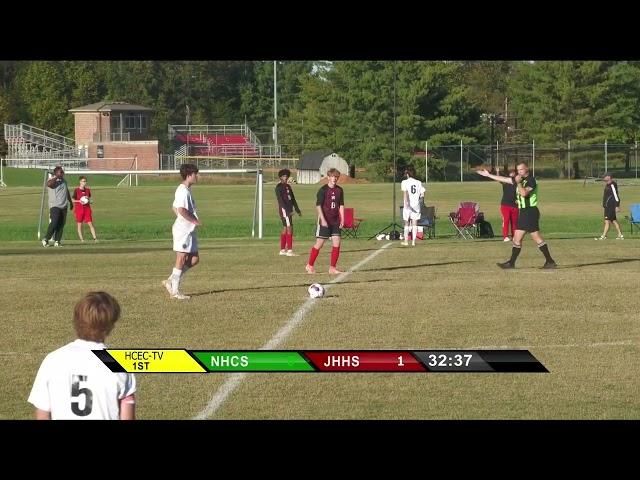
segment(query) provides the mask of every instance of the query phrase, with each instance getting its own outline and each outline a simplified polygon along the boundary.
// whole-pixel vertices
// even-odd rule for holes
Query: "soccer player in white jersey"
[[[420,181],[415,178],[415,169],[411,166],[407,166],[404,171],[405,178],[401,183],[401,189],[403,192],[404,201],[403,208],[404,232],[404,240],[401,245],[408,246],[408,237],[410,225],[412,229],[412,246],[415,246],[417,231],[417,222],[421,217],[421,199],[424,197],[425,189]]]
[[[37,374],[28,400],[36,409],[36,419],[43,420],[53,419],[128,420],[135,420],[135,402],[136,382],[134,374],[113,372],[91,351],[106,349],[104,342],[120,316],[120,307],[116,299],[106,292],[90,292],[76,304],[74,311],[74,325],[78,339],[48,354],[43,361]]]
[[[180,168],[180,173],[183,180],[176,190],[172,207],[177,217],[172,227],[173,241],[173,249],[176,253],[176,260],[171,276],[162,282],[172,298],[182,300],[189,299],[189,295],[183,295],[179,289],[181,281],[188,270],[196,265],[199,260],[198,245],[195,227],[202,225],[197,215],[195,203],[190,187],[197,182],[199,168],[192,164],[183,164]]]

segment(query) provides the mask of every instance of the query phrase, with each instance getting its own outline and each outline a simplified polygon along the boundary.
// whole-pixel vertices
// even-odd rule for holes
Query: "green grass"
[[[107,184],[92,183],[94,223],[101,238],[113,240],[147,240],[168,238],[174,217],[170,206],[178,179],[157,177],[145,179],[148,184],[137,187],[116,187],[117,178]],[[547,236],[594,236],[602,228],[601,185],[589,184],[585,187],[581,181],[541,180],[540,187],[541,230]],[[224,178],[211,179],[203,176],[205,182],[218,182],[196,185],[193,190],[203,225],[200,231],[201,238],[245,238],[251,234],[255,186],[252,179],[248,185],[219,184],[229,181]],[[501,222],[499,207],[501,192],[500,185],[494,182],[468,182],[464,183],[429,183],[426,204],[436,205],[438,218],[437,233],[442,236],[452,235],[454,231],[447,219],[448,213],[455,210],[460,201],[477,201],[495,232],[499,233]],[[0,241],[26,240],[37,239],[38,219],[43,187],[29,187],[13,187],[0,190],[3,213],[0,217]],[[344,186],[347,206],[355,207],[356,216],[367,219],[361,226],[362,236],[369,237],[393,221],[392,198],[392,184],[350,184]],[[302,237],[313,235],[315,230],[315,197],[318,185],[295,185],[294,190],[304,217],[294,217],[295,232]],[[281,224],[278,217],[273,182],[264,185],[264,234],[268,237],[278,235]],[[635,186],[621,187],[623,210],[620,215],[629,214],[625,206],[640,201],[640,188]],[[69,217],[65,239],[76,239],[73,218]],[[398,184],[395,204],[400,205],[402,197]],[[95,176],[95,180],[107,181],[104,177]],[[46,210],[42,230],[46,230]],[[402,223],[397,209],[396,222]],[[22,170],[18,174],[27,175],[28,171]],[[76,184],[69,178],[70,187]]]
[[[494,264],[507,258],[511,247],[498,239],[465,241],[449,237],[453,231],[444,218],[462,200],[476,200],[498,232],[500,185],[493,183],[429,184],[426,203],[438,205],[438,239],[420,242],[416,248],[402,248],[396,243],[326,293],[280,348],[287,349],[358,349],[527,348],[551,371],[547,374],[253,374],[234,392],[213,418],[295,418],[448,419],[503,418],[640,419],[638,347],[640,332],[635,305],[640,254],[638,237],[597,243],[592,238],[601,232],[601,186],[546,180],[540,182],[542,230],[560,267],[557,271],[540,271],[543,257],[527,237],[516,271],[500,271]],[[43,356],[75,338],[71,323],[73,305],[87,290],[104,289],[117,296],[124,314],[107,343],[124,348],[258,349],[289,320],[306,299],[306,288],[313,280],[327,285],[328,247],[321,252],[314,277],[303,272],[307,253],[313,241],[313,199],[317,186],[294,186],[304,216],[296,221],[295,248],[302,256],[295,258],[277,256],[279,225],[271,185],[265,185],[265,240],[249,239],[254,186],[196,185],[194,193],[204,225],[201,234],[201,264],[186,276],[183,290],[194,297],[186,302],[171,301],[160,283],[170,272],[175,255],[171,250],[170,228],[174,218],[170,206],[175,185],[117,188],[95,185],[94,217],[99,236],[105,240],[97,245],[77,243],[73,221],[66,228],[64,249],[42,248],[35,240],[40,188],[13,187],[0,191],[0,252],[3,330],[0,340],[0,419],[32,419],[32,408],[26,400]],[[223,374],[139,374],[138,417],[145,419],[190,418],[201,411],[227,376]],[[345,185],[347,202],[364,221],[365,236],[391,222],[391,185]],[[345,239],[339,265],[347,269],[367,257],[385,242]],[[622,188],[623,207],[640,200],[640,189]]]

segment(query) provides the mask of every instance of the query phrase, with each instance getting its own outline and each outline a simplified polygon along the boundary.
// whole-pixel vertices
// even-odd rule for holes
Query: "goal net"
[[[261,238],[263,234],[264,218],[263,173],[262,169],[209,169],[199,170],[198,174],[202,176],[199,183],[207,183],[206,176],[212,176],[209,178],[229,178],[233,176],[242,175],[246,181],[252,182],[251,177],[255,177],[255,188],[253,197],[253,213],[251,229],[251,236]],[[83,175],[87,177],[93,177],[97,175],[106,175],[118,178],[123,177],[116,186],[139,186],[142,182],[142,176],[154,176],[158,178],[164,176],[180,176],[180,170],[77,170],[65,169],[64,171],[71,195],[73,192],[73,187],[68,177]],[[42,193],[40,203],[40,213],[38,221],[38,239],[42,239],[43,231],[43,223],[48,221],[46,194],[47,182],[53,175],[51,170],[45,170],[42,185]]]

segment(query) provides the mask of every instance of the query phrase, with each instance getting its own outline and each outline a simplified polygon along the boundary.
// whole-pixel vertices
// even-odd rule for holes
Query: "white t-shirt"
[[[420,181],[414,178],[409,178],[401,181],[401,190],[407,192],[408,199],[409,201],[409,205],[404,205],[410,207],[413,211],[420,212],[420,197],[424,195],[425,189],[422,185]]]
[[[194,200],[191,193],[190,189],[181,183],[177,188],[175,192],[174,202],[172,206],[176,209],[181,207],[187,209],[196,219],[198,217]],[[173,231],[177,234],[187,234],[191,232],[195,229],[196,225],[183,217],[182,215],[178,214],[173,225]]]
[[[112,372],[91,350],[106,349],[105,344],[78,339],[48,354],[42,362],[27,401],[40,410],[49,411],[52,419],[67,419],[118,420],[120,414],[119,401],[136,392],[136,380],[133,374]]]

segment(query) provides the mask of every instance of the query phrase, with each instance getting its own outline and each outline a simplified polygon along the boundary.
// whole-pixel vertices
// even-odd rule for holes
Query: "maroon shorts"
[[[74,211],[75,218],[77,223],[87,223],[92,222],[92,211],[90,207],[82,206],[75,206]]]

